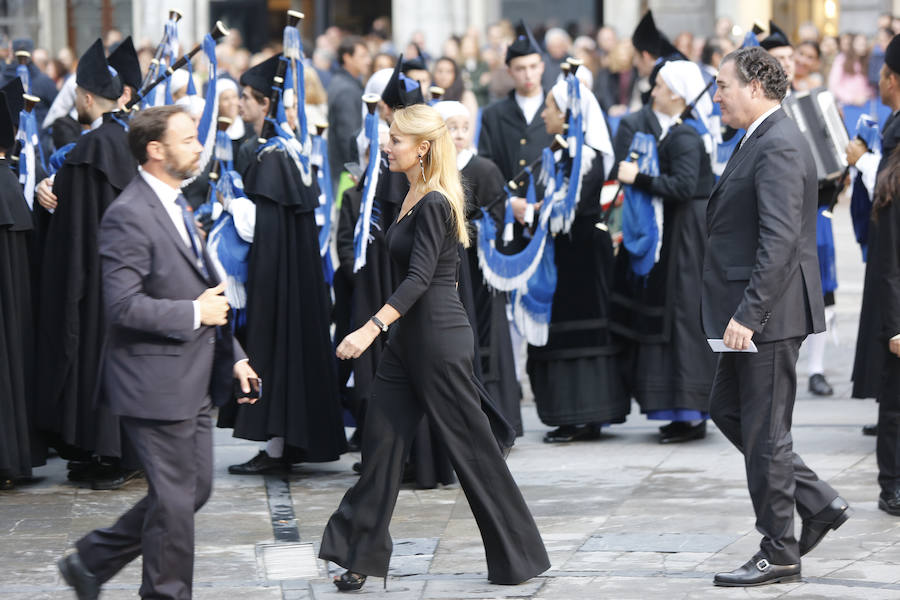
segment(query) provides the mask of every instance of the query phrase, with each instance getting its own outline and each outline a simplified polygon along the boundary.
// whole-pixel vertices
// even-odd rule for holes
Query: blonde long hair
[[[414,137],[417,144],[426,141],[430,142],[429,149],[422,158],[425,174],[423,192],[437,191],[446,197],[451,207],[451,217],[459,240],[465,247],[469,247],[469,233],[466,225],[465,208],[465,199],[456,160],[456,149],[448,130],[440,114],[432,107],[422,104],[417,104],[398,110],[394,114],[394,123],[400,133]]]

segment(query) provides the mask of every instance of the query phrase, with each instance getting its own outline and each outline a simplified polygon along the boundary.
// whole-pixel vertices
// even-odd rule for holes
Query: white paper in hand
[[[726,346],[724,343],[723,339],[706,339],[712,351],[717,353],[734,352],[757,353],[758,351],[756,346],[752,340],[750,342],[749,348],[745,350],[735,350]]]

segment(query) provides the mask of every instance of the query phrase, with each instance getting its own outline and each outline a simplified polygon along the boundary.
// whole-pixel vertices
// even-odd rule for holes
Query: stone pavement
[[[507,460],[532,510],[552,559],[550,571],[520,586],[488,585],[480,538],[463,495],[457,485],[431,490],[402,489],[391,526],[396,545],[386,592],[380,579],[371,579],[357,596],[414,599],[511,598],[556,599],[605,598],[620,599],[781,598],[900,599],[900,520],[878,511],[874,438],[861,436],[859,427],[876,419],[875,402],[848,399],[862,276],[858,251],[849,236],[849,225],[841,210],[836,221],[841,285],[838,295],[839,345],[829,345],[827,364],[837,395],[828,399],[811,398],[805,391],[805,362],[802,353],[794,425],[795,448],[818,474],[832,483],[850,503],[855,514],[839,531],[831,533],[803,562],[803,582],[746,589],[713,588],[712,574],[737,567],[751,556],[758,545],[741,457],[712,425],[707,439],[673,447],[656,444],[656,425],[634,411],[626,424],[608,429],[600,441],[552,446],[540,442],[544,430],[530,401],[523,406],[526,431]],[[331,584],[322,562],[313,560],[326,520],[355,478],[349,466],[359,457],[347,455],[337,463],[298,466],[288,479],[228,476],[226,465],[244,461],[256,452],[257,444],[232,439],[227,431],[216,431],[216,474],[214,495],[197,517],[195,599],[286,600],[345,598]],[[37,600],[73,598],[57,574],[54,562],[85,531],[108,524],[145,493],[143,481],[116,492],[90,491],[64,482],[64,463],[57,459],[38,471],[41,480],[0,497],[0,600]],[[139,559],[106,585],[102,599],[136,598],[140,580]]]

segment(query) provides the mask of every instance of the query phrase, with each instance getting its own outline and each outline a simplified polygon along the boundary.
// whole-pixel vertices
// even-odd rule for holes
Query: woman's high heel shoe
[[[348,570],[339,576],[333,578],[334,585],[341,591],[353,591],[361,589],[366,582],[367,576],[362,574],[357,574]]]

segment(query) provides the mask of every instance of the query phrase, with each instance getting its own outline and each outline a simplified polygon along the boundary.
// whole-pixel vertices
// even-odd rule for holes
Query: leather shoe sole
[[[836,530],[848,520],[850,513],[848,504],[842,497],[837,497],[824,509],[812,517],[803,521],[799,546],[801,556],[805,555],[817,546],[829,531]]]

